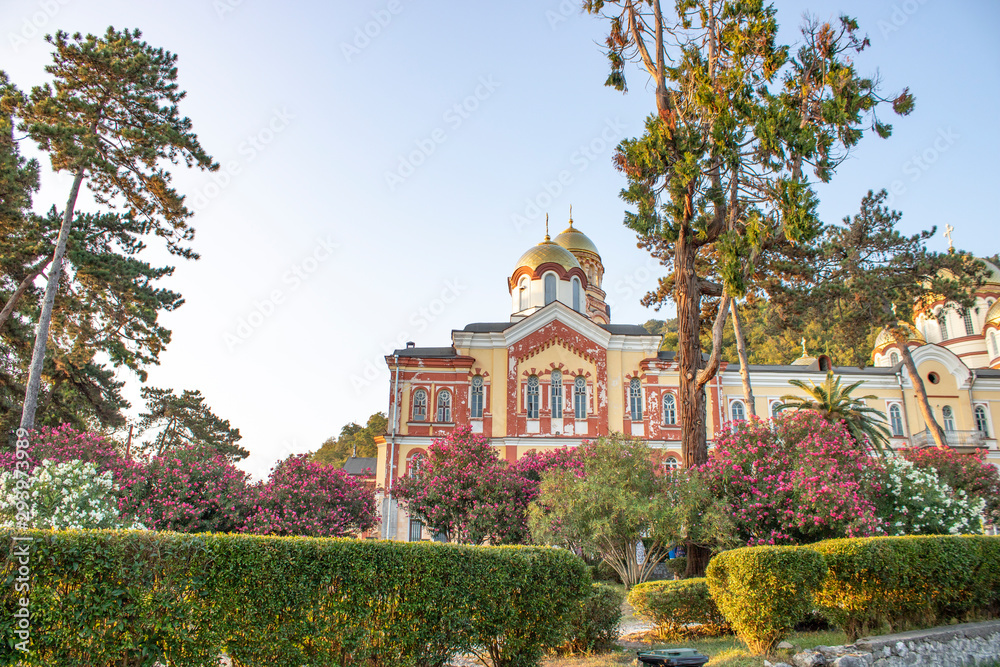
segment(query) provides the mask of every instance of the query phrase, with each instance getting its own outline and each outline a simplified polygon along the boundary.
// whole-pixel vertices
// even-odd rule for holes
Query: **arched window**
[[[427,393],[422,389],[418,389],[413,393],[412,402],[412,421],[425,421],[427,416]]]
[[[551,416],[554,418],[563,418],[563,391],[562,376],[561,372],[557,370],[553,370],[551,374],[551,383],[550,398]]]
[[[776,401],[771,404],[771,414],[772,418],[776,417],[783,411],[780,409],[781,401]]]
[[[472,378],[471,385],[471,399],[470,403],[471,413],[471,417],[477,419],[482,418],[483,414],[484,398],[484,385],[482,376],[477,375]]]
[[[663,419],[665,425],[672,425],[676,424],[676,399],[672,393],[665,393],[663,396],[663,410],[664,414]]]
[[[527,403],[527,418],[532,419],[538,419],[539,415],[539,381],[537,376],[533,375],[528,378],[526,395]]]
[[[974,327],[973,323],[972,314],[969,309],[965,309],[963,313],[963,322],[965,327],[965,331],[966,335],[974,335]]]
[[[641,383],[639,378],[631,378],[629,385],[629,393],[631,417],[632,421],[640,421],[643,419],[642,412],[642,398]]]
[[[892,367],[896,366],[900,362],[900,358],[897,352],[894,351],[890,353],[890,363]]]
[[[555,275],[551,273],[545,275],[544,280],[544,300],[545,306],[556,300],[556,296],[557,280]]]
[[[519,283],[519,300],[518,311],[523,310],[528,308],[530,304],[529,281],[525,276]]]
[[[577,376],[574,381],[574,410],[576,419],[585,419],[587,416],[587,394],[586,379],[582,376]]]
[[[897,404],[892,404],[889,409],[889,412],[892,436],[897,437],[903,437],[903,427],[902,412],[900,406]]]
[[[745,415],[746,413],[743,401],[739,400],[734,400],[731,404],[731,417],[732,421],[741,421],[745,420]]]
[[[986,407],[982,405],[977,405],[975,408],[974,413],[977,430],[985,437],[989,438],[989,433]]]
[[[997,334],[996,330],[990,330],[990,340],[992,344],[992,353],[994,357],[1000,356],[1000,346],[998,346],[997,338]]]
[[[416,452],[407,458],[407,476],[410,478],[416,478],[421,475],[425,462],[425,457],[421,452]]]
[[[675,470],[680,468],[680,464],[675,457],[668,457],[664,462],[664,467],[669,470]]]
[[[572,286],[572,306],[575,311],[582,312],[581,301],[581,284],[578,278],[574,277],[571,282]]]
[[[947,405],[942,408],[942,415],[944,423],[944,427],[946,431],[955,431],[955,426],[954,413],[952,407]]]
[[[820,355],[818,361],[819,371],[826,371],[830,370],[831,364],[829,357],[825,355]]]
[[[948,332],[946,318],[947,320],[947,312],[943,310],[938,313],[937,318],[940,330],[941,338],[942,341],[947,341],[949,337]]]
[[[441,390],[438,395],[437,406],[437,422],[442,423],[446,423],[451,422],[451,393],[447,390]]]

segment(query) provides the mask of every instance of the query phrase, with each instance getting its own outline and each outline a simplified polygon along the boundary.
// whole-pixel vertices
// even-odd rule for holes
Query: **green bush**
[[[808,548],[763,546],[737,549],[720,553],[710,561],[706,573],[709,590],[720,610],[738,636],[754,653],[768,653],[812,610],[814,594],[821,588],[827,568],[822,555]]]
[[[594,581],[607,582],[618,584],[622,583],[621,578],[611,565],[602,559],[598,562],[593,571],[593,577]]]
[[[830,571],[816,600],[823,614],[846,632],[852,641],[862,635],[887,629],[896,631],[912,627],[929,627],[953,618],[963,619],[997,615],[1000,610],[1000,537],[974,536],[915,536],[901,537],[837,539],[817,543],[809,546],[823,555]]]
[[[662,639],[669,641],[697,635],[714,636],[722,634],[726,629],[726,622],[711,596],[705,578],[692,578],[687,580],[645,582],[634,587],[628,594],[628,602],[640,616],[656,623],[656,630]]]
[[[618,636],[618,631],[622,613],[621,606],[625,596],[619,588],[599,583],[593,583],[589,596],[579,605],[577,613],[570,620],[569,640],[557,649],[556,653],[565,654],[589,653],[612,649]]]
[[[669,559],[663,562],[669,571],[674,575],[682,578],[686,572],[687,564],[687,560],[686,556],[681,556]]]
[[[545,651],[563,641],[570,621],[589,591],[583,561],[564,550],[522,547],[465,547],[432,543],[404,543],[345,539],[120,531],[29,531],[17,535],[32,538],[30,557],[31,654],[16,652],[17,628],[10,622],[24,593],[15,591],[20,564],[11,530],[0,530],[9,547],[0,570],[5,585],[0,600],[0,664],[108,666],[151,667],[156,661],[178,667],[215,664],[223,650],[242,666],[355,664],[431,666],[444,664],[456,653],[473,651],[491,656],[496,666],[533,666]]]

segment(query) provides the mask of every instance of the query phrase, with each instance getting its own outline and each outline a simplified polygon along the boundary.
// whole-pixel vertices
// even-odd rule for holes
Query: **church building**
[[[417,473],[431,443],[462,424],[489,438],[501,457],[513,462],[528,451],[570,446],[614,432],[629,434],[662,451],[666,466],[679,466],[682,459],[678,413],[678,366],[673,352],[659,350],[661,339],[637,324],[613,324],[602,283],[605,271],[598,248],[571,220],[563,232],[528,249],[516,262],[506,282],[512,303],[509,320],[469,324],[452,332],[450,346],[417,347],[411,343],[386,357],[390,378],[387,435],[378,439],[377,480],[384,538],[413,541],[432,537],[419,521],[410,518],[392,494],[392,480]],[[939,302],[918,313],[909,346],[937,418],[947,432],[949,444],[963,451],[986,447],[990,461],[1000,466],[995,427],[1000,416],[1000,270],[990,263],[991,278],[977,294],[976,307],[962,313]],[[845,383],[865,380],[858,392],[879,396],[868,404],[886,413],[894,447],[934,445],[916,402],[912,385],[895,342],[881,335],[873,349],[873,366],[833,368]],[[831,361],[825,356],[804,355],[788,366],[749,366],[757,416],[771,416],[782,395],[802,392],[788,384],[792,378],[822,384]],[[708,446],[724,424],[748,418],[738,364],[723,364],[707,388]]]

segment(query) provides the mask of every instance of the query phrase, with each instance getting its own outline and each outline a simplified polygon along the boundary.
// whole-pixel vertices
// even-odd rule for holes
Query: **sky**
[[[196,261],[182,261],[164,286],[185,296],[185,305],[161,318],[174,337],[147,379],[152,386],[201,390],[213,411],[239,428],[251,456],[241,465],[258,478],[289,454],[313,451],[347,424],[388,408],[389,375],[383,356],[413,340],[419,346],[448,346],[451,332],[471,322],[508,320],[510,303],[506,282],[521,254],[542,239],[546,212],[554,235],[564,228],[572,205],[575,225],[601,250],[613,323],[638,323],[672,314],[643,308],[638,301],[662,274],[623,224],[622,177],[610,163],[617,142],[638,135],[655,102],[645,75],[631,70],[627,95],[603,86],[608,66],[602,47],[607,23],[582,13],[579,2],[567,0],[417,3],[410,0],[282,3],[244,0],[6,0],[0,4],[0,66],[22,90],[44,82],[52,51],[43,36],[56,30],[102,33],[108,26],[142,29],[145,41],[179,54],[179,85],[188,95],[181,105],[205,149],[222,165],[216,174],[176,168],[175,183],[194,211]],[[794,45],[805,12],[827,21],[845,13],[858,19],[872,46],[855,59],[862,74],[878,73],[887,95],[908,86],[917,99],[911,116],[892,119],[893,137],[866,137],[829,183],[819,188],[821,217],[830,223],[854,212],[867,189],[888,188],[906,233],[938,226],[930,248],[945,250],[944,224],[953,225],[955,246],[988,256],[999,251],[995,198],[1000,150],[1000,4],[989,0],[780,0],[775,2],[783,42]],[[34,208],[64,207],[70,183],[24,140],[23,153],[40,156],[46,169]],[[142,409],[137,377],[121,371],[133,419]],[[154,247],[149,261],[175,262]]]

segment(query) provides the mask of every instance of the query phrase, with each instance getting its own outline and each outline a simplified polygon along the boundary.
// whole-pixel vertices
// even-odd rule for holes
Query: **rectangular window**
[[[630,407],[631,417],[632,421],[642,421],[642,400],[641,383],[639,378],[633,378],[630,382],[629,387]]]
[[[537,376],[530,376],[527,383],[526,396],[527,419],[538,419],[539,415],[539,382]]]
[[[413,542],[417,542],[421,540],[423,525],[417,518],[411,518],[409,524],[409,541]]]
[[[966,335],[974,335],[974,327],[971,312],[969,309],[966,309],[963,314],[963,319],[965,330]]]
[[[563,418],[563,391],[562,376],[559,371],[553,371],[551,378],[550,400],[551,408],[551,416],[554,418]]]
[[[574,383],[574,409],[576,419],[586,419],[587,413],[586,380],[582,377],[577,377]]]
[[[475,376],[472,380],[471,391],[471,417],[475,419],[479,419],[483,417],[484,391],[483,379],[479,376]]]

